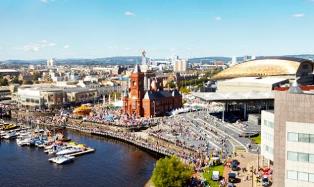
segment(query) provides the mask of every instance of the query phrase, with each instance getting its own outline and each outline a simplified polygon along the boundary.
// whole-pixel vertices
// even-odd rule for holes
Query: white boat
[[[66,155],[79,152],[82,150],[80,148],[72,147],[70,148],[68,148],[57,152],[56,155]]]
[[[7,133],[3,136],[3,138],[8,139],[15,138],[17,136],[16,131],[11,131]]]
[[[6,135],[6,132],[4,131],[0,131],[0,137],[2,137]]]
[[[30,136],[29,138],[23,138],[25,139],[20,138],[19,137],[16,141],[19,146],[31,145],[30,144],[31,140]]]
[[[67,155],[62,155],[60,156],[54,157],[49,159],[50,162],[53,162],[59,164],[63,164],[71,161],[76,157]]]

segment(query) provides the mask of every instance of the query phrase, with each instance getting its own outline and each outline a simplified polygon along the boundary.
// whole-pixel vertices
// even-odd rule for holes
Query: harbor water
[[[144,186],[150,177],[156,160],[153,156],[131,145],[114,140],[72,131],[66,131],[68,137],[75,141],[96,149],[96,152],[78,157],[71,163],[64,165],[58,165],[48,162],[48,156],[42,149],[33,147],[19,147],[14,140],[1,140],[0,149],[0,186],[7,187],[12,186],[39,186],[52,187],[73,186],[77,187],[82,186],[88,186],[92,187],[96,186],[113,187],[117,186],[122,187],[139,187]]]

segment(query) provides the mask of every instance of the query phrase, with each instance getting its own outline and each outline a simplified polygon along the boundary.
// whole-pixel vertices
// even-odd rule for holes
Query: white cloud
[[[293,17],[297,18],[304,17],[306,15],[303,13],[296,13],[292,15]]]
[[[33,42],[25,45],[21,48],[25,51],[29,51],[36,52],[40,50],[48,47],[52,47],[56,46],[56,43],[47,41],[48,40],[42,40],[38,42]]]
[[[135,13],[131,12],[132,11],[127,11],[123,14],[126,16],[135,16]]]
[[[222,17],[218,16],[217,15],[214,19],[217,21],[221,21],[222,19]]]
[[[71,46],[67,45],[64,45],[63,48],[65,49],[67,49]]]

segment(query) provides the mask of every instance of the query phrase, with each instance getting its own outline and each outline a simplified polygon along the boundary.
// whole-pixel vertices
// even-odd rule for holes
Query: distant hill
[[[314,61],[314,54],[302,54],[298,55],[286,55],[284,56],[292,57],[301,58],[308,59]]]
[[[56,59],[58,65],[59,64],[67,64],[86,65],[94,65],[111,64],[109,65],[135,64],[141,62],[141,57],[137,56],[127,56],[123,57],[111,57],[105,58],[85,59]],[[20,64],[24,65],[33,64],[46,64],[46,60],[8,60],[1,62],[4,64],[13,65]]]
[[[65,59],[56,59],[57,63],[60,64],[93,65],[124,65],[128,64],[132,65],[133,64],[140,63],[141,61],[141,57],[139,56],[119,56],[115,57],[98,58],[92,59],[77,59],[73,58]],[[190,63],[196,63],[211,64],[217,61],[221,61],[225,63],[230,62],[232,59],[229,57],[223,57],[215,56],[213,57],[204,57],[192,58],[188,59],[189,64]],[[46,60],[44,59],[41,59],[37,60],[8,60],[0,62],[0,64],[11,65],[17,65],[42,64],[46,64]],[[308,59],[314,61],[314,54],[302,54],[298,55],[284,55],[290,57],[294,57]],[[237,57],[237,61],[239,62],[243,61],[243,57]]]
[[[227,62],[231,61],[231,58],[230,57],[202,57],[198,58],[192,58],[188,59],[188,62],[191,63],[197,63],[208,64],[212,64],[216,61],[224,61],[222,62],[227,63]]]

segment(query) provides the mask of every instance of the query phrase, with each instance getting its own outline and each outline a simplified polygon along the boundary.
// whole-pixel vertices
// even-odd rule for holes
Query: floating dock
[[[78,156],[79,156],[90,153],[95,152],[95,149],[91,148],[87,148],[87,150],[75,153],[69,154],[68,155],[77,157]]]

